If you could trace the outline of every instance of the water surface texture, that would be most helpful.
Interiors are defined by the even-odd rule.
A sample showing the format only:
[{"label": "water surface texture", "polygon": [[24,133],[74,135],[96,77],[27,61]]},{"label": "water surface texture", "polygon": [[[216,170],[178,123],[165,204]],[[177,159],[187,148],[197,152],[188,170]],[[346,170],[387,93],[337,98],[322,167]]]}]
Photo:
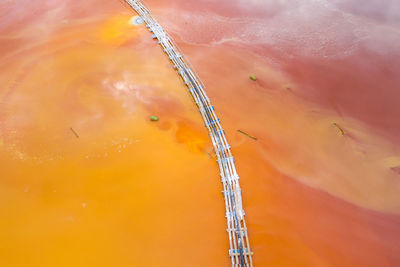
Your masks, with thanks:
[{"label": "water surface texture", "polygon": [[[137,23],[136,14],[120,1],[10,0],[0,4],[0,266],[229,266],[225,211],[218,169],[207,132],[200,115],[187,90],[165,55],[144,26]],[[312,0],[218,0],[147,0],[147,4],[161,24],[175,39],[202,79],[224,127],[237,163],[255,266],[400,266],[400,261],[400,25],[400,2],[393,0],[376,1]],[[152,122],[150,116],[158,116],[160,121]],[[249,79],[250,74],[257,76],[256,82]],[[258,138],[250,138],[237,130]]]}]

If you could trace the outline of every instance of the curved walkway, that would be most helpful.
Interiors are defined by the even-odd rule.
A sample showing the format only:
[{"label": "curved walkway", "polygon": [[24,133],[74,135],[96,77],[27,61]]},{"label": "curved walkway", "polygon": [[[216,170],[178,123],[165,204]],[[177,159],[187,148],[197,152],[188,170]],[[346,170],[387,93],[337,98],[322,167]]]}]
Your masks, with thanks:
[{"label": "curved walkway", "polygon": [[211,103],[204,90],[204,86],[195,72],[172,39],[163,29],[153,16],[148,8],[139,0],[125,0],[138,14],[142,18],[150,32],[153,32],[153,38],[156,39],[163,49],[184,81],[198,107],[207,128],[217,157],[217,161],[219,166],[221,179],[224,190],[222,191],[224,196],[226,209],[227,229],[230,245],[229,254],[233,267],[248,267],[253,266],[252,259],[252,253],[250,249],[249,240],[244,215],[245,213],[242,206],[241,189],[239,183],[239,177],[236,171],[233,157],[223,129]]}]

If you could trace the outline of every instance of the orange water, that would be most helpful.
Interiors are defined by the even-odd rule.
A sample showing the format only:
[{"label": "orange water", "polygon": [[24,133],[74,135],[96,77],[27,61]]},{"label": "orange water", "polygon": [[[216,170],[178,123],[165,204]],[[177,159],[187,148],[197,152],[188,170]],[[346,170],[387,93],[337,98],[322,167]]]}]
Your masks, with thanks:
[{"label": "orange water", "polygon": [[[0,91],[0,266],[229,266],[227,235],[225,229],[224,207],[217,167],[209,139],[198,112],[182,82],[145,27],[132,24],[131,19],[135,14],[117,1],[87,1],[80,3],[64,0],[43,3],[19,0],[0,4],[1,13],[8,14],[0,23],[1,40]],[[396,124],[391,128],[382,118],[399,111],[395,106],[387,105],[387,111],[373,119],[362,108],[368,107],[368,98],[358,109],[337,98],[318,97],[337,90],[324,84],[316,74],[317,70],[338,84],[355,85],[345,77],[351,70],[318,68],[298,55],[291,60],[267,45],[240,43],[217,39],[227,32],[239,37],[237,30],[244,25],[257,25],[262,22],[236,18],[252,13],[237,3],[228,8],[207,2],[187,1],[182,3],[178,0],[171,3],[148,1],[154,13],[173,35],[206,84],[208,93],[223,123],[232,146],[241,180],[247,222],[256,266],[397,266],[400,262],[400,200],[398,196],[400,185],[396,169],[400,164]],[[318,66],[336,66],[321,57],[311,61]],[[255,141],[238,132],[239,129],[257,137]],[[390,73],[378,78],[396,82]],[[298,49],[282,44],[285,53]],[[382,102],[390,103],[391,94],[384,94]],[[248,79],[249,74],[257,74],[257,83]],[[161,118],[157,123],[149,120],[152,114]],[[349,93],[347,99],[358,98]],[[373,85],[366,90],[373,93]],[[337,67],[345,63],[336,61]],[[262,16],[256,11],[254,17]],[[367,69],[366,74],[375,72]]]}]

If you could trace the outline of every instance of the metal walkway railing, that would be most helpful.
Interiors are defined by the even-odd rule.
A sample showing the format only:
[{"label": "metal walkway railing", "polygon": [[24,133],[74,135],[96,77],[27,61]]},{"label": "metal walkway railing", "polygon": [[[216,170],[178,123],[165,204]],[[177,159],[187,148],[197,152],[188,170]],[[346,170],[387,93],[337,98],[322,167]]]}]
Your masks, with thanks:
[{"label": "metal walkway railing", "polygon": [[239,177],[236,171],[233,157],[223,129],[211,103],[204,90],[204,86],[198,76],[183,55],[173,40],[163,29],[153,16],[148,8],[139,0],[125,0],[138,14],[142,18],[150,32],[153,32],[153,38],[158,40],[158,42],[169,57],[178,73],[183,79],[199,109],[209,133],[217,158],[220,171],[221,180],[224,188],[223,193],[225,201],[227,224],[227,230],[229,237],[230,248],[229,253],[233,267],[248,267],[253,266],[252,257],[246,225],[244,217],[245,213],[242,207],[241,189],[239,183]]}]

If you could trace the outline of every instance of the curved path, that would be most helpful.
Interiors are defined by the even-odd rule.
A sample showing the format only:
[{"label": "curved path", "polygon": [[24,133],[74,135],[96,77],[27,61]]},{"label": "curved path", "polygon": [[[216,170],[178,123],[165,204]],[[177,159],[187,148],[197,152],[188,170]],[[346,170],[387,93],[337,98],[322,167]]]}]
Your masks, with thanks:
[{"label": "curved path", "polygon": [[242,206],[241,191],[239,183],[239,177],[236,171],[233,157],[223,129],[211,103],[204,90],[204,86],[195,72],[188,62],[184,57],[174,42],[155,19],[148,8],[140,0],[125,0],[139,15],[142,18],[150,32],[153,32],[153,38],[158,40],[163,49],[184,81],[200,111],[212,141],[220,171],[221,180],[224,188],[223,192],[225,201],[227,224],[227,229],[230,244],[229,255],[231,257],[232,265],[236,267],[253,266],[252,259],[252,253],[250,249],[249,240]]}]

